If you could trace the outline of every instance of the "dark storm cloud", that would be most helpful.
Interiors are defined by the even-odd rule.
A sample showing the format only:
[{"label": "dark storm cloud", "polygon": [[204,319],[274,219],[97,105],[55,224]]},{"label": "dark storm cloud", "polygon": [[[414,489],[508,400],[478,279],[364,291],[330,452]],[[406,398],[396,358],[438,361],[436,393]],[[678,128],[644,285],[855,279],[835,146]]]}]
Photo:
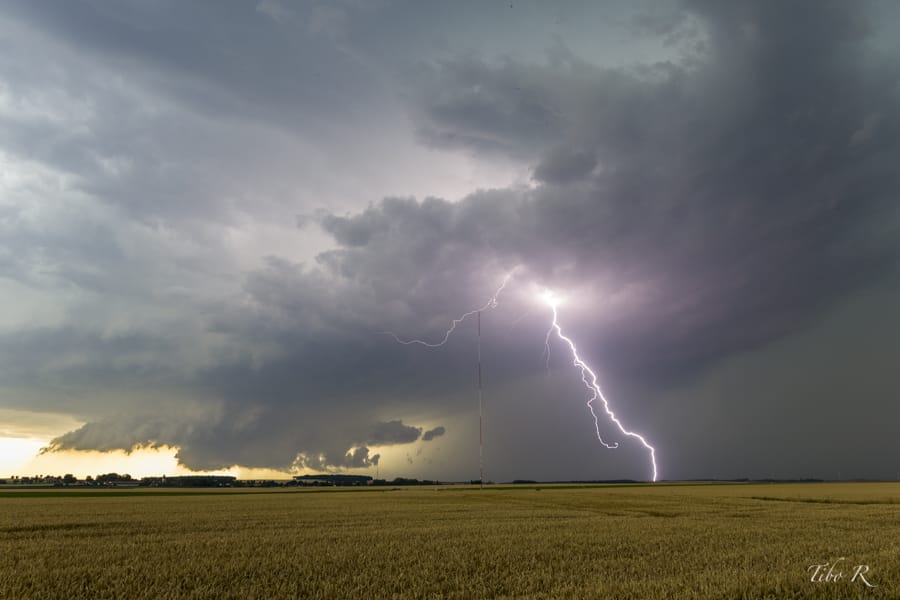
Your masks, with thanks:
[{"label": "dark storm cloud", "polygon": [[[672,50],[666,59],[623,66],[558,41],[539,57],[455,48],[378,68],[379,57],[413,54],[402,42],[373,41],[358,13],[343,8],[315,34],[340,42],[325,49],[310,42],[310,33],[276,28],[310,21],[308,8],[272,4],[257,14],[248,7],[200,5],[175,9],[56,10],[19,2],[10,6],[14,18],[75,49],[71,67],[87,71],[84,81],[59,80],[48,57],[33,82],[10,59],[0,64],[26,100],[50,81],[64,100],[78,90],[97,103],[71,131],[41,117],[0,121],[11,152],[73,176],[78,193],[102,200],[104,226],[72,236],[72,230],[43,230],[15,212],[1,213],[0,270],[14,280],[89,295],[80,310],[63,315],[83,327],[72,329],[47,318],[51,332],[2,338],[4,344],[23,339],[22,352],[3,367],[19,388],[92,379],[124,395],[122,402],[91,405],[90,423],[55,440],[52,449],[127,449],[146,444],[178,446],[181,463],[201,470],[240,465],[322,469],[370,467],[382,458],[370,448],[443,436],[444,426],[425,431],[414,423],[445,422],[453,435],[471,408],[472,322],[437,352],[397,344],[381,331],[438,341],[453,317],[485,303],[507,272],[512,274],[483,342],[498,417],[489,422],[543,441],[527,454],[504,448],[509,471],[550,473],[571,440],[587,436],[566,462],[576,478],[594,434],[553,414],[582,415],[584,406],[549,406],[545,398],[580,397],[580,382],[557,376],[549,384],[533,385],[547,320],[529,301],[535,284],[573,292],[564,319],[613,388],[636,391],[620,413],[674,444],[690,445],[698,436],[689,416],[669,407],[669,423],[654,422],[654,399],[697,382],[721,364],[811,326],[841,301],[880,283],[897,263],[900,112],[897,57],[880,49],[888,24],[873,21],[858,3],[689,3],[621,21],[631,30],[662,37]],[[341,164],[306,165],[272,128],[293,133],[327,131],[340,109],[372,121],[386,88],[401,95],[421,141],[434,147],[527,164],[533,184],[475,191],[460,200],[391,196],[360,210],[301,201],[288,212],[303,223],[298,240],[323,230],[334,242],[309,265],[284,254],[275,240],[264,265],[240,270],[227,259],[226,241],[239,236],[243,220],[269,213],[300,184],[266,187],[296,166],[298,180],[355,175]],[[111,364],[197,400],[182,410],[130,397]],[[411,6],[407,19],[384,27],[425,35],[409,25],[429,20]],[[352,137],[322,139],[349,149],[374,136],[363,127]],[[360,70],[393,78],[368,95]],[[110,88],[109,74],[132,69],[129,85]],[[82,330],[103,328],[105,316],[116,327],[100,336]],[[310,84],[315,67],[322,66],[323,84]],[[389,168],[414,174],[417,166],[399,163]],[[625,464],[645,468],[643,453]]]},{"label": "dark storm cloud", "polygon": [[80,428],[55,439],[43,452],[50,452],[71,449],[108,451],[121,449],[129,452],[139,446],[158,447],[167,443],[175,444],[186,441],[189,436],[194,434],[195,425],[174,420],[141,417],[109,419],[86,424]]},{"label": "dark storm cloud", "polygon": [[534,170],[534,179],[546,183],[554,183],[558,184],[583,178],[594,169],[597,164],[597,159],[591,152],[575,149],[564,145],[548,152]]},{"label": "dark storm cloud", "polygon": [[[307,25],[317,6],[297,6],[297,21],[280,25],[251,4],[156,4],[98,5],[87,2],[53,2],[41,5],[13,1],[4,6],[0,32],[5,41],[0,59],[0,78],[5,82],[0,124],[4,153],[50,169],[57,182],[65,177],[63,188],[43,193],[78,192],[99,203],[86,216],[94,219],[102,209],[121,220],[136,219],[139,224],[189,239],[202,239],[210,246],[225,244],[221,228],[292,221],[297,211],[307,207],[355,205],[361,189],[384,175],[371,168],[365,147],[357,143],[359,133],[377,128],[368,118],[368,111],[383,112],[381,127],[388,128],[397,113],[380,87],[377,73]],[[361,172],[337,173],[330,158],[335,155]],[[304,183],[299,191],[295,179],[301,172]],[[215,258],[204,257],[205,266],[214,266]],[[386,141],[390,134],[384,131],[376,137]]]},{"label": "dark storm cloud", "polygon": [[[90,383],[91,379],[99,374],[109,382],[117,379],[134,381],[139,380],[149,381],[172,365],[161,357],[177,351],[174,340],[133,332],[105,335],[70,327],[20,333],[0,335],[0,373],[6,383],[29,383],[34,374],[43,372],[46,384],[64,384],[81,385]],[[52,379],[45,377],[50,371],[53,375]],[[154,365],[153,357],[160,358]]]},{"label": "dark storm cloud", "polygon": [[[111,6],[55,1],[41,4],[13,1],[4,8],[7,14],[37,27],[92,55],[96,61],[139,68],[160,87],[166,88],[193,104],[201,105],[205,113],[262,114],[271,119],[288,110],[291,114],[288,124],[324,111],[339,111],[343,104],[361,91],[369,74],[334,47],[317,43],[314,36],[292,34],[291,30],[279,29],[251,3],[197,3],[190,5],[174,2],[146,4],[134,3]],[[308,4],[295,6],[302,22],[314,9]],[[321,85],[308,85],[315,78]]]},{"label": "dark storm cloud", "polygon": [[[773,339],[806,324],[835,300],[879,278],[895,260],[897,171],[888,166],[898,159],[897,71],[863,45],[867,21],[856,5],[822,2],[814,7],[768,3],[740,6],[697,3],[690,5],[707,32],[689,62],[659,64],[631,70],[599,68],[566,53],[556,53],[546,65],[522,64],[509,58],[494,64],[469,58],[437,65],[422,82],[426,91],[418,98],[423,130],[457,132],[459,136],[440,135],[442,142],[497,151],[536,153],[535,178],[548,184],[535,190],[475,195],[456,205],[429,199],[420,205],[390,200],[352,217],[325,216],[321,223],[345,248],[322,257],[335,271],[352,276],[362,273],[390,288],[419,272],[459,272],[488,260],[525,265],[538,276],[570,286],[593,280],[614,290],[641,285],[648,295],[628,308],[627,331],[616,332],[621,359],[661,375],[691,372],[713,359]],[[383,263],[414,259],[419,265],[393,274]]]},{"label": "dark storm cloud", "polygon": [[[496,274],[522,264],[515,278],[565,288],[588,288],[627,299],[607,314],[580,315],[580,337],[603,331],[595,347],[608,376],[638,379],[651,388],[695,379],[723,360],[814,325],[836,303],[883,280],[896,266],[899,223],[894,193],[900,183],[893,165],[900,159],[898,72],[895,58],[866,43],[873,24],[856,5],[825,3],[807,6],[764,3],[736,8],[714,3],[694,3],[691,16],[703,27],[683,32],[689,59],[628,70],[596,67],[570,54],[556,53],[546,65],[467,58],[433,65],[423,80],[424,92],[415,98],[425,140],[485,152],[532,157],[540,187],[476,193],[458,203],[388,199],[354,216],[325,216],[320,223],[344,247],[320,256],[321,263],[341,276],[369,284],[387,300],[391,290],[409,289],[405,307],[414,314],[455,313],[442,299],[463,296],[458,289],[490,289]],[[451,306],[478,306],[474,298]]]},{"label": "dark storm cloud", "polygon": [[424,432],[422,436],[422,441],[430,441],[444,435],[446,433],[446,429],[443,426],[439,426]]},{"label": "dark storm cloud", "polygon": [[[54,440],[45,451],[80,450],[132,450],[143,447],[171,446],[179,448],[177,457],[181,463],[196,469],[216,470],[237,465],[255,467],[328,469],[341,468],[360,468],[377,465],[381,455],[371,453],[367,446],[353,441],[355,422],[324,411],[318,412],[315,423],[307,423],[310,408],[273,414],[269,409],[273,402],[269,399],[259,403],[245,401],[238,404],[207,403],[193,410],[181,406],[167,407],[167,411],[148,413],[146,408],[133,408],[135,414],[113,417],[89,423]],[[368,433],[359,429],[355,435],[370,437],[372,444],[384,445],[405,444],[417,440],[422,429],[404,425],[399,421],[370,424]]]},{"label": "dark storm cloud", "polygon": [[375,445],[382,445],[405,444],[416,441],[420,436],[422,432],[422,428],[405,425],[401,420],[394,420],[386,422],[378,422],[370,432],[369,443]]},{"label": "dark storm cloud", "polygon": [[426,122],[420,133],[425,140],[435,144],[472,146],[476,149],[501,152],[529,158],[534,144],[544,144],[549,139],[559,139],[563,116],[556,111],[545,90],[534,87],[529,67],[508,59],[496,67],[488,66],[478,59],[470,58],[440,63],[422,74],[417,83],[420,88],[419,106],[425,109]]},{"label": "dark storm cloud", "polygon": [[356,468],[365,467],[378,466],[380,459],[380,454],[369,455],[368,448],[357,448],[353,453],[355,463],[347,466]]}]

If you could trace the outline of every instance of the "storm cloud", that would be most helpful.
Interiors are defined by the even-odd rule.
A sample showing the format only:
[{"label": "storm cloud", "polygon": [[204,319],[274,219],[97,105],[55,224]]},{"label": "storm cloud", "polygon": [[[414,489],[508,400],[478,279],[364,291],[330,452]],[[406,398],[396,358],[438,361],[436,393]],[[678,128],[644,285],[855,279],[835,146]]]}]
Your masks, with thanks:
[{"label": "storm cloud", "polygon": [[446,429],[442,426],[437,427],[427,431],[423,433],[422,438],[423,441],[430,441],[442,436],[446,433]]},{"label": "storm cloud", "polygon": [[[7,49],[0,61],[0,161],[11,176],[0,180],[0,280],[7,310],[0,334],[0,408],[72,414],[87,424],[54,439],[49,451],[108,450],[168,445],[188,468],[365,469],[384,462],[392,446],[417,445],[442,436],[444,478],[469,478],[475,461],[474,323],[465,320],[440,349],[398,344],[392,338],[438,341],[459,315],[484,305],[505,280],[508,284],[481,316],[489,458],[498,478],[646,477],[646,458],[638,448],[598,449],[583,387],[561,345],[542,358],[549,315],[534,298],[543,287],[560,292],[562,324],[600,373],[618,414],[657,443],[665,477],[770,475],[770,462],[809,446],[820,448],[821,462],[785,461],[785,468],[826,474],[837,452],[812,440],[846,437],[839,387],[807,365],[792,375],[784,364],[842,363],[847,378],[870,381],[866,420],[876,421],[896,383],[877,361],[855,352],[828,354],[862,331],[889,330],[897,322],[900,162],[900,72],[897,11],[885,2],[662,3],[650,13],[628,2],[522,10],[465,4],[452,19],[437,5],[400,3],[379,6],[261,3],[256,9],[214,4],[102,8],[80,3],[9,3],[0,19]],[[886,476],[894,466],[872,457],[896,451],[886,437],[840,459],[861,476]],[[779,453],[755,452],[752,431],[734,431],[737,422],[776,435]],[[812,401],[821,407],[817,429],[804,425]],[[743,457],[729,466],[713,458],[730,453]]]}]

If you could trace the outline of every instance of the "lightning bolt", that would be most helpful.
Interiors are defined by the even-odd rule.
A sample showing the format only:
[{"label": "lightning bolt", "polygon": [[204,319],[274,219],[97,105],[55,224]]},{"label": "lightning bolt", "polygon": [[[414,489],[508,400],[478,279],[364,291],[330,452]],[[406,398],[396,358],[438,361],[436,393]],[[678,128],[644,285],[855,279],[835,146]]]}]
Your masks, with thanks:
[{"label": "lightning bolt", "polygon": [[[597,438],[604,447],[615,450],[620,445],[616,442],[610,443],[604,441],[600,433],[598,416],[593,402],[599,399],[607,416],[619,429],[623,435],[637,439],[649,452],[652,469],[652,481],[657,481],[658,471],[655,456],[655,448],[640,434],[626,429],[611,409],[609,403],[599,387],[597,375],[579,356],[574,341],[564,334],[559,323],[558,309],[559,299],[550,290],[546,290],[539,296],[552,310],[553,318],[544,340],[544,352],[546,356],[548,371],[550,366],[550,342],[554,332],[558,338],[567,344],[573,357],[573,365],[580,369],[583,383],[591,394],[590,399],[586,402],[594,421]],[[505,276],[500,286],[484,305],[465,313],[453,320],[441,340],[437,342],[430,342],[419,339],[402,339],[392,331],[381,331],[380,334],[389,335],[398,343],[406,345],[418,344],[430,348],[435,348],[445,345],[456,328],[469,317],[498,306],[498,298],[505,288],[511,277],[511,273]],[[516,322],[524,318],[527,314],[520,317]]]},{"label": "lightning bolt", "polygon": [[550,339],[552,335],[553,331],[552,325],[547,331],[545,338],[544,349],[542,353],[542,357],[546,355],[546,368],[549,373],[550,369]]},{"label": "lightning bolt", "polygon": [[625,428],[611,409],[599,386],[597,377],[593,370],[579,357],[574,341],[564,334],[559,323],[557,306],[558,301],[551,292],[543,296],[544,301],[552,308],[553,319],[546,338],[546,350],[549,354],[549,340],[554,331],[559,339],[563,341],[569,346],[573,359],[573,364],[580,369],[583,383],[593,395],[586,403],[594,419],[596,434],[599,441],[607,448],[613,449],[618,447],[618,443],[609,444],[602,439],[599,428],[599,421],[594,406],[594,401],[600,398],[605,412],[611,421],[615,423],[619,429],[624,435],[635,438],[649,451],[652,468],[652,481],[656,482],[658,474],[655,456],[655,448],[641,435]]},{"label": "lightning bolt", "polygon": [[382,331],[377,333],[390,336],[397,342],[401,344],[408,345],[416,344],[431,348],[435,348],[445,345],[456,328],[466,319],[488,309],[492,309],[498,306],[498,298],[505,288],[510,279],[511,274],[507,274],[504,278],[500,286],[489,300],[482,306],[470,311],[451,321],[450,326],[442,338],[439,342],[430,342],[419,339],[402,339],[392,331]]}]

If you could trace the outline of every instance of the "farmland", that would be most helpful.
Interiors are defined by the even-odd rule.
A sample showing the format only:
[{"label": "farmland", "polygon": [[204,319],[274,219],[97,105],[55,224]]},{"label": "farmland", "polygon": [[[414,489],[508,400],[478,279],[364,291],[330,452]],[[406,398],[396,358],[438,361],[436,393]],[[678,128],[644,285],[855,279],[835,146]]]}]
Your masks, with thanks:
[{"label": "farmland", "polygon": [[[690,598],[900,598],[900,484],[807,484],[689,485],[472,488],[381,489],[358,491],[165,491],[0,491],[0,598]],[[809,566],[841,559],[827,579],[824,567],[815,583]],[[851,578],[859,565],[869,566],[863,577],[876,588]]]}]

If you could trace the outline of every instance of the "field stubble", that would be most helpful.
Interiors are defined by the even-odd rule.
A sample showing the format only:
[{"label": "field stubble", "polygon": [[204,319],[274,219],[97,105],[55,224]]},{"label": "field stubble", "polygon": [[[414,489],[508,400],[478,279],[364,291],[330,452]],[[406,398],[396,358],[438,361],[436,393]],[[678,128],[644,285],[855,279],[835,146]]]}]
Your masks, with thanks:
[{"label": "field stubble", "polygon": [[[402,489],[360,492],[203,493],[171,495],[106,492],[77,494],[0,492],[0,595],[1,599],[52,598],[749,598],[900,598],[900,484],[735,485],[485,489]],[[808,566],[842,558],[843,579],[835,582],[811,582]],[[858,564],[868,565],[871,588],[849,579]]]}]

